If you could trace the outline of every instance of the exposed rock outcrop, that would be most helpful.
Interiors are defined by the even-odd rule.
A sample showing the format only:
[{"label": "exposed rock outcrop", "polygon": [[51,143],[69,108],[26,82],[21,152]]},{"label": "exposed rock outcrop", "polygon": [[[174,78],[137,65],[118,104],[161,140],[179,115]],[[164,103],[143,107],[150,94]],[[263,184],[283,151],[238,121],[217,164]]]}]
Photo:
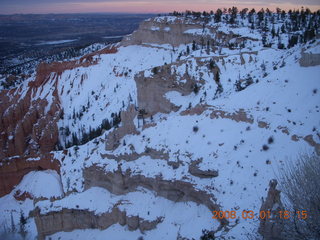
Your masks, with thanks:
[{"label": "exposed rock outcrop", "polygon": [[[1,92],[0,99],[3,104],[0,110],[1,121],[0,128],[1,135],[0,138],[0,143],[2,150],[0,156],[0,171],[2,180],[0,186],[0,197],[10,192],[14,185],[18,184],[24,175],[30,171],[35,170],[39,167],[43,169],[54,169],[59,171],[58,164],[51,164],[52,158],[49,152],[53,150],[58,140],[58,131],[57,122],[59,118],[60,109],[59,104],[59,99],[54,95],[51,105],[44,99],[34,99],[34,93],[38,91],[38,87],[30,87],[25,95],[21,95],[18,89],[12,90],[6,93]],[[39,162],[35,161],[26,161],[27,158],[38,157],[41,155]]]},{"label": "exposed rock outcrop", "polygon": [[135,76],[135,79],[137,87],[137,93],[138,105],[139,109],[144,109],[146,113],[146,117],[153,115],[159,112],[164,113],[168,113],[172,111],[177,111],[179,108],[168,100],[165,96],[166,93],[170,91],[175,91],[179,92],[183,95],[187,95],[191,93],[193,89],[195,83],[195,79],[194,79],[186,73],[182,78],[186,81],[183,83],[177,81],[177,76],[171,73],[171,66],[170,64],[158,68],[156,72],[150,77],[145,77],[143,71]]},{"label": "exposed rock outcrop", "polygon": [[[125,37],[121,44],[124,46],[147,43],[160,44],[170,44],[174,46],[178,46],[181,44],[186,44],[191,43],[195,41],[200,44],[201,43],[207,43],[207,41],[214,43],[218,41],[222,42],[225,44],[227,44],[231,38],[236,38],[236,42],[241,42],[248,38],[239,37],[239,35],[231,33],[227,34],[221,31],[219,31],[217,27],[212,27],[207,25],[203,26],[203,22],[193,21],[186,20],[182,18],[162,17],[164,18],[157,18],[156,21],[153,19],[147,20],[140,24],[139,29],[132,34]],[[193,34],[195,30],[198,34]]]},{"label": "exposed rock outcrop", "polygon": [[200,115],[205,111],[207,110],[209,106],[207,105],[201,105],[199,104],[194,107],[190,109],[185,110],[180,113],[180,115],[184,116],[187,115]]},{"label": "exposed rock outcrop", "polygon": [[314,147],[315,151],[318,156],[320,156],[320,144],[316,142],[313,138],[313,134],[312,136],[311,134],[306,136],[302,139],[305,141],[311,146]]},{"label": "exposed rock outcrop", "polygon": [[26,158],[22,157],[16,157],[11,159],[6,162],[2,162],[2,166],[0,168],[0,197],[1,197],[11,192],[15,185],[16,185],[22,180],[23,176],[31,171],[35,171],[51,169],[56,170],[59,174],[60,170],[60,162],[54,159],[52,154],[44,154],[39,157],[39,160],[31,161]]},{"label": "exposed rock outcrop", "polygon": [[266,122],[262,121],[258,121],[258,127],[261,128],[267,128],[265,129],[269,128],[269,126],[270,124]]},{"label": "exposed rock outcrop", "polygon": [[254,120],[252,116],[248,116],[244,109],[239,109],[238,111],[231,113],[225,112],[227,111],[219,110],[213,110],[210,116],[212,119],[217,118],[227,118],[233,120],[237,122],[246,122],[251,124],[255,121]]},{"label": "exposed rock outcrop", "polygon": [[130,134],[137,134],[139,133],[134,123],[134,119],[137,115],[138,113],[134,105],[130,105],[126,111],[122,111],[121,114],[121,126],[118,128],[113,129],[108,135],[107,138],[105,145],[106,145],[106,150],[113,150],[117,148],[120,144],[120,139],[124,137],[125,135]]},{"label": "exposed rock outcrop", "polygon": [[183,83],[177,81],[177,76],[171,73],[171,65],[166,65],[158,68],[153,75],[145,78],[144,71],[139,73],[135,77],[137,88],[138,109],[136,109],[134,105],[129,106],[126,111],[121,112],[121,126],[115,129],[108,134],[106,144],[106,150],[115,150],[120,144],[120,139],[129,134],[139,134],[133,121],[137,115],[139,119],[139,111],[144,111],[143,119],[149,117],[157,113],[169,113],[172,111],[177,111],[179,107],[170,102],[165,96],[166,93],[170,91],[175,91],[179,92],[183,95],[187,95],[191,93],[195,84],[195,80],[187,74],[184,74],[183,79],[187,81]]},{"label": "exposed rock outcrop", "polygon": [[[207,206],[212,211],[216,210],[219,211],[219,206],[215,202],[216,200],[211,195],[204,191],[198,190],[191,183],[178,180],[173,181],[165,180],[160,177],[153,178],[149,178],[142,175],[131,175],[130,171],[122,172],[120,168],[114,172],[106,172],[102,169],[96,166],[91,166],[91,167],[84,169],[83,175],[85,180],[84,185],[86,189],[93,187],[101,187],[106,189],[112,193],[119,195],[128,193],[136,190],[136,188],[140,186],[155,192],[160,196],[172,201],[179,202],[193,201],[193,202]],[[222,225],[228,224],[226,219],[220,219]]]},{"label": "exposed rock outcrop", "polygon": [[63,209],[58,212],[50,212],[46,214],[42,215],[40,212],[39,208],[36,208],[33,213],[35,220],[38,232],[38,239],[40,240],[45,239],[46,236],[62,231],[72,231],[76,229],[105,229],[109,227],[114,224],[118,223],[123,226],[127,225],[129,230],[133,231],[138,229],[142,232],[153,229],[163,220],[160,217],[152,221],[148,221],[138,216],[128,216],[126,212],[120,210],[115,205],[111,211],[97,215],[93,212],[87,210],[71,209]]},{"label": "exposed rock outcrop", "polygon": [[279,217],[279,211],[283,211],[283,206],[281,202],[280,195],[280,191],[276,189],[277,184],[277,180],[274,179],[270,181],[269,186],[267,197],[263,202],[260,211],[269,212],[270,212],[270,218],[267,217],[263,219],[261,217],[260,220],[259,233],[263,236],[265,240],[272,240],[283,239],[281,238],[281,234],[283,227],[283,222],[284,220]]},{"label": "exposed rock outcrop", "polygon": [[218,177],[219,174],[218,171],[214,170],[201,170],[197,164],[190,164],[189,169],[190,170],[188,170],[190,174],[196,176],[200,178],[209,178]]},{"label": "exposed rock outcrop", "polygon": [[144,153],[139,154],[135,152],[134,152],[130,154],[115,155],[111,154],[101,154],[99,155],[103,158],[113,159],[117,161],[125,160],[126,161],[133,161],[143,156],[149,156],[154,159],[163,159],[168,161],[169,159],[169,154],[163,151],[159,151],[151,148],[147,148]]},{"label": "exposed rock outcrop", "polygon": [[302,52],[301,55],[301,57],[299,61],[300,65],[301,66],[303,67],[316,66],[320,65],[320,54],[315,54]]},{"label": "exposed rock outcrop", "polygon": [[[60,118],[62,110],[60,106],[60,101],[57,88],[58,82],[62,73],[67,70],[79,67],[87,67],[94,64],[97,64],[98,58],[94,58],[95,55],[109,53],[117,53],[117,48],[107,48],[95,53],[87,55],[77,60],[66,62],[42,63],[38,66],[35,80],[28,82],[28,90],[22,89],[26,86],[20,85],[20,87],[9,90],[2,90],[0,93],[0,160],[0,197],[9,193],[15,185],[19,183],[24,175],[33,170],[46,169],[52,169],[59,172],[59,164],[48,153],[54,150],[57,143],[59,133],[57,123]],[[41,95],[46,90],[45,95],[52,99],[50,103]],[[28,161],[25,159],[39,157],[40,161]],[[45,88],[49,83],[53,87],[49,90]]]}]

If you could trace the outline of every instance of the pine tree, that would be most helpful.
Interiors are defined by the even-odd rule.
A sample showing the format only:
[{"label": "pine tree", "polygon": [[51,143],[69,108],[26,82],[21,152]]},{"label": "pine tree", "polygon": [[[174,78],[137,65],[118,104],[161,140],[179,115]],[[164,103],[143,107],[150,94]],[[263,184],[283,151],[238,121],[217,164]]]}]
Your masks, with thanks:
[{"label": "pine tree", "polygon": [[262,36],[262,43],[265,48],[267,45],[267,35],[264,33]]},{"label": "pine tree", "polygon": [[25,239],[26,235],[25,225],[27,222],[27,220],[24,216],[22,210],[20,213],[20,230],[19,232],[22,237],[22,239]]},{"label": "pine tree", "polygon": [[210,61],[209,66],[211,70],[214,69],[215,65],[215,61],[212,59],[210,59]]},{"label": "pine tree", "polygon": [[72,147],[74,145],[78,145],[79,143],[79,141],[76,133],[72,133]]},{"label": "pine tree", "polygon": [[284,45],[281,41],[281,37],[279,35],[278,40],[278,49],[284,49]]},{"label": "pine tree", "polygon": [[254,22],[253,20],[251,24],[251,29],[254,30],[255,29]]},{"label": "pine tree", "polygon": [[12,212],[11,210],[11,232],[14,233],[16,231],[13,217]]},{"label": "pine tree", "polygon": [[276,34],[274,26],[274,24],[271,31],[272,37],[273,38],[274,38]]},{"label": "pine tree", "polygon": [[193,39],[192,47],[192,51],[195,51],[196,49],[196,43]]},{"label": "pine tree", "polygon": [[220,75],[218,70],[215,77],[215,79],[216,83],[220,83]]},{"label": "pine tree", "polygon": [[200,87],[195,83],[193,88],[193,92],[196,94],[198,94]]},{"label": "pine tree", "polygon": [[23,212],[21,210],[20,215],[20,224],[24,226],[25,225],[27,221],[25,217],[24,216]]},{"label": "pine tree", "polygon": [[152,73],[156,75],[158,73],[158,69],[159,68],[155,67],[152,69]]},{"label": "pine tree", "polygon": [[253,16],[255,12],[255,11],[254,7],[253,9],[251,9],[248,15],[248,19],[249,23],[252,23],[253,21]]},{"label": "pine tree", "polygon": [[258,13],[259,26],[261,23],[264,19],[264,9],[262,8]]},{"label": "pine tree", "polygon": [[230,24],[234,24],[235,22],[235,20],[237,16],[238,11],[237,7],[232,7],[231,12]]},{"label": "pine tree", "polygon": [[218,22],[216,23],[221,22],[221,20],[222,12],[220,8],[218,8],[214,16],[215,23],[216,22]]},{"label": "pine tree", "polygon": [[111,129],[111,125],[108,119],[105,119],[103,120],[101,125],[102,129],[107,130],[107,131]]}]

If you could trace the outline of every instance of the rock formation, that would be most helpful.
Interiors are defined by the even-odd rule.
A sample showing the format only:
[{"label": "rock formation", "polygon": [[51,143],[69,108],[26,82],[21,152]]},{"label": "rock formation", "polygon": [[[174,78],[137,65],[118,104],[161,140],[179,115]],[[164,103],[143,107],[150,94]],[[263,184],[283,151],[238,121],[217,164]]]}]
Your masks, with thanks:
[{"label": "rock formation", "polygon": [[58,212],[51,212],[47,214],[42,215],[37,207],[32,214],[35,218],[35,220],[38,232],[38,239],[41,240],[45,239],[46,236],[62,231],[71,231],[75,229],[98,229],[102,230],[107,228],[114,224],[118,223],[123,226],[126,225],[128,226],[129,230],[133,231],[138,229],[142,232],[154,229],[157,225],[157,224],[161,222],[161,218],[158,218],[152,221],[145,220],[138,216],[128,216],[125,211],[121,211],[115,205],[110,212],[104,213],[100,215],[97,215],[92,212],[86,210],[70,209],[63,209]]},{"label": "rock formation", "polygon": [[270,212],[270,218],[266,217],[267,218],[260,218],[260,220],[259,233],[267,240],[280,239],[278,240],[282,239],[281,234],[283,227],[283,221],[287,221],[284,219],[280,218],[280,214],[279,213],[280,211],[284,211],[283,206],[281,202],[280,195],[280,191],[276,189],[277,184],[277,180],[274,179],[270,181],[269,186],[267,197],[263,202],[261,208],[260,207],[260,212]]}]

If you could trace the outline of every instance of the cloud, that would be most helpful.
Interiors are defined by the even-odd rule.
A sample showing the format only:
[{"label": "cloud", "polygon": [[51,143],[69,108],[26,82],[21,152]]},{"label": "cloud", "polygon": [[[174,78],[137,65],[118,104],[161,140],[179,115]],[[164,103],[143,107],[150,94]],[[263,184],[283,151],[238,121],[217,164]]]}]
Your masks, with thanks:
[{"label": "cloud", "polygon": [[[24,5],[33,4],[38,4],[59,3],[79,3],[88,2],[88,0],[0,0],[0,4],[20,4]],[[272,0],[270,1],[249,1],[255,5],[265,5],[284,4],[307,5],[320,5],[319,0],[304,0],[303,3],[299,0]],[[196,1],[192,0],[178,0],[174,1],[170,0],[162,0],[161,3],[168,4],[166,3],[178,2],[182,4],[195,3],[203,4],[204,3],[211,4],[209,3],[223,5],[220,0],[200,0]],[[92,0],[89,2],[106,2],[104,3],[113,2],[141,2],[148,3],[153,4],[151,3],[159,2],[160,0],[146,0],[142,1],[132,0]],[[248,3],[248,0],[226,0],[222,2],[231,3],[235,5],[240,5]]]},{"label": "cloud", "polygon": [[223,2],[220,0],[90,0],[12,0],[0,0],[1,10],[0,8],[0,13],[10,14],[11,13],[47,13],[51,12],[58,13],[93,12],[169,12],[174,10],[183,11],[187,9],[198,11],[209,10],[214,10],[218,8],[236,6],[239,8],[268,8],[272,10],[279,6],[281,9],[296,9],[302,6],[308,7],[312,10],[316,10],[320,9],[320,4],[319,0],[304,0],[302,4],[300,0],[274,0],[266,1],[260,0],[256,1],[252,0],[224,0]]}]

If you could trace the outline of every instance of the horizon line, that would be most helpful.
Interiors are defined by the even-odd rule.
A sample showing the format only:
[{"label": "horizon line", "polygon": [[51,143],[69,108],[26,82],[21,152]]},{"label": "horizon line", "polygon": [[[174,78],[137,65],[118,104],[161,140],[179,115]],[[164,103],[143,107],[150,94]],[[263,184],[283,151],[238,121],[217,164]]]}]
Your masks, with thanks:
[{"label": "horizon line", "polygon": [[[206,10],[202,11],[195,11],[191,9],[187,9],[183,11],[172,10],[174,11],[168,12],[127,12],[123,11],[115,12],[109,11],[111,12],[64,12],[66,13],[61,12],[57,12],[39,13],[31,13],[33,12],[27,13],[0,13],[0,16],[21,15],[67,15],[80,14],[78,15],[85,14],[116,14],[143,15],[151,15],[168,14],[172,13],[175,11],[179,13],[185,13],[186,11],[197,12],[203,12]],[[301,10],[302,7],[305,9],[310,9],[310,11],[314,13],[318,11],[320,11],[320,8],[317,10],[312,11],[310,8],[302,6],[300,7],[287,10],[282,9],[280,9],[285,11],[286,13],[290,10],[294,11],[297,10]],[[251,8],[247,8],[249,10],[254,9],[259,12],[262,9],[267,10],[265,9],[269,9],[271,13],[272,12],[274,13],[277,11],[272,10],[271,9],[267,7],[263,7],[258,10],[256,10],[258,9],[253,7]],[[215,12],[212,8],[211,10],[207,10],[206,12],[210,12],[211,11]],[[246,8],[239,8],[237,7],[239,11]],[[223,7],[215,9],[219,9],[223,10],[225,8]]]},{"label": "horizon line", "polygon": [[61,15],[84,14],[124,14],[137,15],[135,14],[142,15],[151,15],[164,14],[168,14],[171,12],[161,12],[157,13],[153,12],[145,12],[147,13],[141,12],[73,12],[75,13],[69,12],[65,13],[61,12],[49,12],[47,13],[0,13],[0,16],[7,15],[5,16],[16,15]]}]

